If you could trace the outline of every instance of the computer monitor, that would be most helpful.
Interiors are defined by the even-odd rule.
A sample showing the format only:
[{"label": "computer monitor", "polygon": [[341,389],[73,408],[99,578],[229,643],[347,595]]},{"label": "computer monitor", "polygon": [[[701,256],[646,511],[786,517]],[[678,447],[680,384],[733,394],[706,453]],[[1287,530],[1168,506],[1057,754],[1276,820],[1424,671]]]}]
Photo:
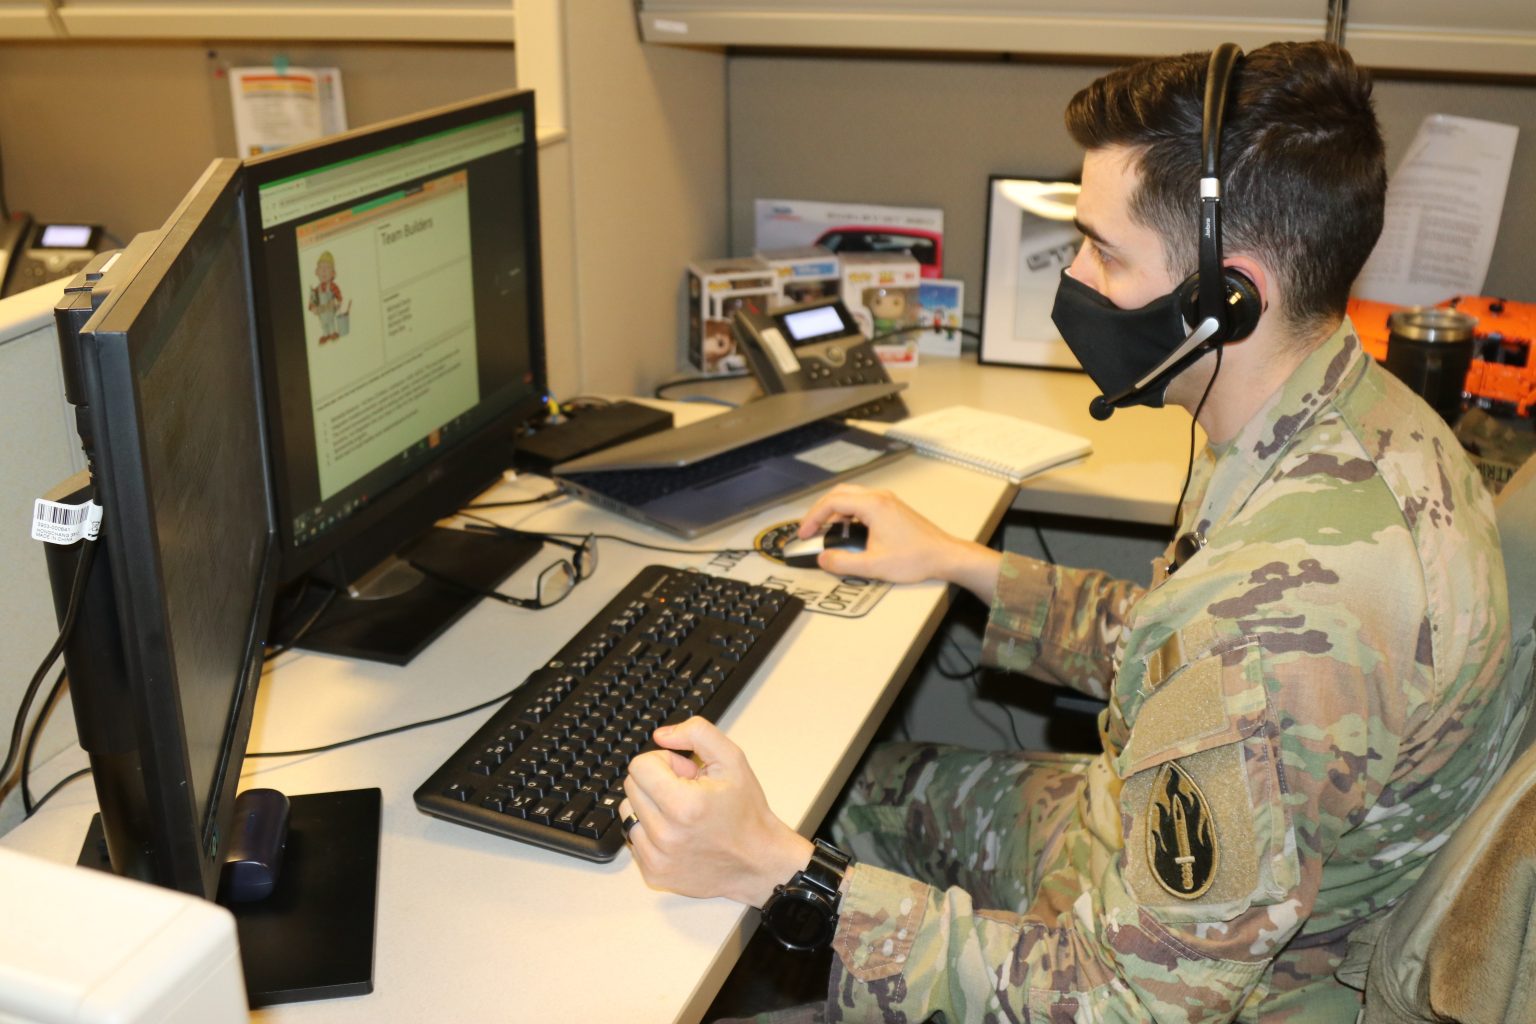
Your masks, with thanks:
[{"label": "computer monitor", "polygon": [[[91,588],[66,653],[77,725],[91,761],[112,865],[118,873],[211,898],[216,895],[260,669],[278,549],[271,509],[249,297],[237,160],[212,164],[157,235],[140,238],[98,279],[66,293],[58,314],[68,398],[75,404],[95,502],[103,509]],[[51,558],[56,604],[67,601],[74,573],[73,559]]]},{"label": "computer monitor", "polygon": [[[250,731],[280,553],[273,512],[250,288],[242,168],[236,159],[211,164],[159,232],[136,237],[122,253],[93,265],[69,287],[55,312],[67,400],[73,405],[88,469],[58,490],[68,506],[93,501],[101,509],[98,540],[47,546],[55,606],[63,622],[73,595],[80,595],[65,654],[77,731],[92,768],[100,811],[81,862],[209,899],[231,896],[224,869],[229,851],[262,836],[274,837],[264,862],[278,871],[270,898],[234,909],[251,1004],[371,991],[373,917],[378,837],[378,790],[295,796],[292,816],[265,815],[236,791]],[[361,920],[337,910],[336,891],[346,891]],[[92,517],[66,514],[51,518],[66,524]],[[353,858],[338,868],[338,848]]]},{"label": "computer monitor", "polygon": [[[510,466],[516,432],[546,401],[534,106],[531,92],[504,92],[437,109],[247,161],[253,284],[266,390],[284,583],[319,581],[324,613],[304,630],[303,647],[404,664],[533,553],[534,544],[433,526],[491,484]],[[297,610],[284,617],[303,623],[313,618],[301,585],[290,590]]]}]

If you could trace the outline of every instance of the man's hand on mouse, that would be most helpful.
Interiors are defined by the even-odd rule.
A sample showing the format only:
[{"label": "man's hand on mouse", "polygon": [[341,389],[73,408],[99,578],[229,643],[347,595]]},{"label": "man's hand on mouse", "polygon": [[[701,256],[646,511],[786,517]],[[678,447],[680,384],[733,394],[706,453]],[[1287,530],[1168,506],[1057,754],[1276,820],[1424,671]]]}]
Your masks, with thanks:
[{"label": "man's hand on mouse", "polygon": [[870,532],[864,552],[829,549],[820,555],[818,566],[831,573],[906,583],[935,579],[961,584],[989,603],[995,586],[999,554],[984,546],[961,540],[945,532],[889,492],[845,483],[832,489],[815,502],[801,520],[798,535],[804,539],[824,530],[833,519],[854,518],[864,523]]},{"label": "man's hand on mouse", "polygon": [[[699,898],[724,896],[759,908],[778,886],[808,864],[813,846],[774,815],[742,751],[708,720],[696,716],[678,724],[657,729],[653,738],[663,749],[642,754],[631,762],[619,811],[621,819],[636,818],[627,835],[637,864],[649,886]],[[691,758],[678,751],[692,751]]]}]

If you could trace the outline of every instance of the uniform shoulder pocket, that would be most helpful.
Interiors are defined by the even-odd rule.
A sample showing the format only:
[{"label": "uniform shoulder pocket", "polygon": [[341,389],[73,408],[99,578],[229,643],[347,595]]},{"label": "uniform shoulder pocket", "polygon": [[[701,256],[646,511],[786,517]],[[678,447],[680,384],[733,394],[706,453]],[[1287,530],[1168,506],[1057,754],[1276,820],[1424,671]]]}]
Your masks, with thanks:
[{"label": "uniform shoulder pocket", "polygon": [[1122,871],[1127,888],[1141,904],[1169,921],[1229,921],[1252,906],[1282,900],[1299,879],[1296,852],[1276,763],[1276,741],[1263,675],[1261,648],[1251,645],[1230,647],[1180,667],[1142,701],[1127,743],[1114,764],[1122,780],[1121,809],[1126,827]]}]

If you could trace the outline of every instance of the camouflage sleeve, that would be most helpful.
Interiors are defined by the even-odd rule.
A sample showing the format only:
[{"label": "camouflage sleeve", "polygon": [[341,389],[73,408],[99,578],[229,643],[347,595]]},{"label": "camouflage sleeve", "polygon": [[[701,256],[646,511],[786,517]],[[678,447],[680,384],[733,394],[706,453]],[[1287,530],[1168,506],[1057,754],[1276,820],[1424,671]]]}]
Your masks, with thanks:
[{"label": "camouflage sleeve", "polygon": [[1115,580],[1102,571],[1074,569],[1054,565],[1014,553],[1004,553],[982,648],[982,663],[1078,689],[1098,699],[1107,699],[1109,682],[1113,675],[1114,653],[1130,611],[1144,590],[1130,581]]},{"label": "camouflage sleeve", "polygon": [[[863,863],[849,870],[828,998],[850,1020],[919,1021],[940,1010],[951,1020],[1081,1020],[1232,1021],[1265,993],[1273,962],[1318,907],[1322,865],[1343,832],[1358,823],[1384,779],[1357,767],[1378,758],[1392,764],[1396,751],[1371,720],[1361,673],[1344,659],[1317,659],[1293,669],[1294,656],[1249,645],[1219,647],[1154,688],[1123,751],[1091,761],[1075,818],[1037,878],[1032,903],[1019,912],[977,908],[966,890],[940,888]],[[1272,685],[1291,686],[1291,671],[1305,674],[1309,721],[1337,726],[1303,725],[1269,699]],[[999,840],[979,848],[1005,852],[1008,823],[994,824]]]}]

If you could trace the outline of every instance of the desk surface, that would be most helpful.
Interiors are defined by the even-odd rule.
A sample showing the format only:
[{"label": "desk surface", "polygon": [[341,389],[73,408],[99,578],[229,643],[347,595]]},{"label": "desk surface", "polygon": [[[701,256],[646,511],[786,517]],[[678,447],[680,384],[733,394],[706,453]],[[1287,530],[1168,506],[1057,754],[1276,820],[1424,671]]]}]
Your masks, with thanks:
[{"label": "desk surface", "polygon": [[[252,1015],[257,1021],[588,1020],[655,1022],[699,1020],[756,923],[756,914],[725,900],[698,901],[647,889],[627,852],[606,866],[582,862],[427,817],[413,807],[412,792],[485,717],[484,713],[320,755],[246,764],[241,787],[270,786],[292,793],[379,786],[384,794],[374,994],[363,997],[275,1007]],[[807,834],[820,822],[942,617],[949,595],[941,584],[895,587],[860,620],[805,613],[720,723],[751,758],[776,813]],[[707,556],[661,555],[602,540],[599,570],[558,607],[538,612],[483,602],[405,669],[293,651],[279,658],[261,682],[250,750],[305,748],[468,707],[502,693],[545,660],[647,562],[704,566]],[[934,461],[909,456],[871,471],[864,481],[894,490],[952,533],[984,538],[996,527],[1015,490],[1001,480]],[[805,502],[772,510],[695,544],[682,544],[565,498],[546,506],[504,510],[503,520],[541,529],[609,532],[673,547],[747,547],[760,527],[799,515]],[[76,784],[5,838],[5,845],[56,860],[73,860],[96,800],[91,786]],[[537,558],[508,583],[509,593],[528,588],[544,563]],[[530,486],[519,482],[497,488],[497,497],[526,496]],[[73,763],[50,765],[42,786]]]},{"label": "desk surface", "polygon": [[[699,1020],[756,924],[756,914],[725,900],[698,901],[649,890],[626,852],[608,865],[588,864],[427,817],[414,809],[412,792],[488,714],[480,714],[320,755],[246,764],[241,787],[271,786],[293,794],[376,786],[384,792],[375,991],[371,996],[271,1008],[253,1015],[260,1022],[569,1019],[657,1022]],[[950,595],[943,585],[897,586],[860,620],[805,613],[720,723],[747,753],[777,814],[807,835],[820,822],[942,618]],[[558,607],[538,612],[483,602],[407,668],[397,668],[294,651],[277,660],[260,685],[250,750],[299,749],[432,717],[479,703],[505,691],[548,658],[643,565],[656,561],[707,568],[708,555],[657,555],[604,539],[599,571]],[[897,376],[913,382],[908,401],[916,412],[958,402],[1029,415],[1091,437],[1096,453],[1086,462],[1031,481],[1016,503],[1038,511],[1166,523],[1180,484],[1189,419],[1182,411],[1128,410],[1102,425],[1086,415],[1093,385],[1080,375],[976,366],[972,361],[936,360]],[[877,468],[859,480],[895,491],[944,528],[960,536],[987,538],[1019,492],[999,479],[914,455]],[[530,529],[605,532],[687,549],[746,547],[761,527],[799,515],[807,501],[794,502],[687,545],[568,499],[497,514]],[[96,801],[91,786],[76,784],[3,839],[7,846],[60,861],[73,860]],[[84,761],[75,748],[38,773],[43,787]],[[528,589],[544,562],[537,558],[508,583],[511,592]],[[520,498],[543,483],[521,481],[498,486],[493,497]]]},{"label": "desk surface", "polygon": [[977,365],[973,355],[956,358],[928,357],[917,368],[892,370],[892,378],[910,384],[904,396],[914,414],[961,403],[1031,419],[1090,439],[1094,455],[1079,464],[1050,471],[1024,483],[1013,506],[1039,512],[1162,526],[1172,524],[1187,464],[1191,417],[1182,407],[1119,409],[1106,421],[1095,421],[1088,412],[1089,402],[1100,393],[1085,373]]}]

